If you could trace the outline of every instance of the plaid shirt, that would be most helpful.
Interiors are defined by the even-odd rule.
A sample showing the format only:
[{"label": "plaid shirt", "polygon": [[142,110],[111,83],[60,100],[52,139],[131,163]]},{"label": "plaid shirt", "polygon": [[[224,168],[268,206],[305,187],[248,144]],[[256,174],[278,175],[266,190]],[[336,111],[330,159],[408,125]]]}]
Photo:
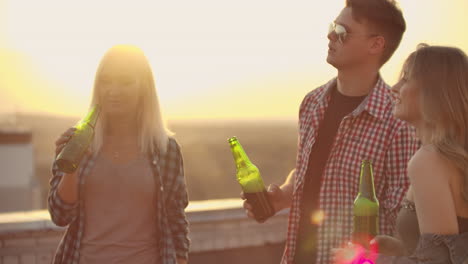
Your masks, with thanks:
[{"label": "plaid shirt", "polygon": [[[185,182],[182,155],[179,146],[175,140],[170,138],[168,144],[167,151],[163,156],[157,152],[147,156],[150,162],[158,192],[157,209],[157,222],[155,223],[159,231],[159,259],[158,263],[165,264],[176,264],[176,258],[188,258],[189,241],[188,236],[188,224],[184,210],[188,204],[188,199]],[[58,196],[58,186],[64,174],[58,171],[56,165],[53,166],[53,176],[50,182],[51,187],[48,198],[49,211],[53,222],[59,226],[68,226],[68,227],[60,243],[53,261],[54,264],[78,264],[80,255],[80,246],[84,231],[84,200],[81,194],[85,183],[86,177],[94,166],[94,158],[88,155],[82,162],[78,171],[79,187],[79,196],[78,201],[74,204],[67,204]]]},{"label": "plaid shirt", "polygon": [[[363,159],[369,159],[373,161],[374,176],[377,197],[380,202],[380,212],[379,225],[381,234],[393,234],[394,227],[399,205],[405,194],[409,185],[409,181],[406,174],[407,162],[419,146],[412,128],[402,121],[395,119],[392,114],[393,104],[389,88],[380,77],[375,86],[370,93],[358,107],[341,121],[322,175],[322,181],[319,196],[319,207],[325,216],[318,228],[317,251],[316,264],[330,264],[330,249],[341,246],[351,238],[353,219],[352,209],[354,200],[358,192],[360,170],[360,166]],[[324,85],[310,92],[304,99],[300,107],[299,122],[299,137],[295,176],[295,184],[289,218],[287,241],[282,261],[283,264],[293,263],[300,217],[300,203],[310,154],[316,140],[318,128],[327,108],[330,96],[329,92],[336,83],[336,78]]]}]

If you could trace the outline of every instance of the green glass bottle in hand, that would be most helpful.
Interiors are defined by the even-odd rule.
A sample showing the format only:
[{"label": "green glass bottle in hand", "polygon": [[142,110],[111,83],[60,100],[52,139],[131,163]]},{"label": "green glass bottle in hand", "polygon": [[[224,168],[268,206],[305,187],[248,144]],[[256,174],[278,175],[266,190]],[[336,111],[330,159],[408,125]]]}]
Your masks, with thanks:
[{"label": "green glass bottle in hand", "polygon": [[76,129],[73,135],[61,151],[56,158],[56,163],[60,171],[67,173],[72,173],[76,170],[93,139],[94,135],[94,128],[98,119],[100,111],[100,107],[96,105],[91,108],[86,117],[79,121],[75,126]]},{"label": "green glass bottle in hand", "polygon": [[354,218],[353,231],[353,242],[361,245],[366,248],[369,248],[369,243],[379,232],[379,203],[376,197],[372,165],[371,161],[363,160],[361,166],[359,189],[358,194],[354,202],[353,213]]},{"label": "green glass bottle in hand", "polygon": [[275,213],[273,208],[268,198],[267,192],[262,178],[258,169],[249,159],[236,137],[228,139],[236,165],[236,171],[237,179],[244,193],[244,195],[248,202],[252,207],[252,212],[255,218],[259,222],[263,222]]}]

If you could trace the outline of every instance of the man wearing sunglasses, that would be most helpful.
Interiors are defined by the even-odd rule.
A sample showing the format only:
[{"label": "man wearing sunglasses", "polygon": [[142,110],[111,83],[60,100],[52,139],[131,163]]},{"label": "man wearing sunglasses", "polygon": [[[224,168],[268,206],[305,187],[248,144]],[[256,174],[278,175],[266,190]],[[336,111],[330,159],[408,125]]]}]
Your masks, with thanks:
[{"label": "man wearing sunglasses", "polygon": [[[406,164],[419,145],[413,137],[413,131],[403,122],[395,119],[392,114],[392,101],[389,86],[382,80],[379,71],[383,64],[388,61],[398,46],[406,27],[404,19],[401,12],[392,0],[346,0],[346,6],[330,26],[327,62],[338,70],[337,77],[306,95],[300,107],[299,122],[299,139],[296,166],[282,186],[269,185],[269,197],[276,211],[286,208],[290,208],[288,232],[282,263],[289,264],[315,263],[322,264],[331,263],[330,250],[341,246],[351,239],[353,220],[352,215],[353,201],[358,191],[361,160],[367,159],[373,162],[376,192],[380,205],[379,225],[381,234],[392,234],[399,205],[409,185],[406,173]],[[252,218],[251,206],[245,201],[244,206]]]}]

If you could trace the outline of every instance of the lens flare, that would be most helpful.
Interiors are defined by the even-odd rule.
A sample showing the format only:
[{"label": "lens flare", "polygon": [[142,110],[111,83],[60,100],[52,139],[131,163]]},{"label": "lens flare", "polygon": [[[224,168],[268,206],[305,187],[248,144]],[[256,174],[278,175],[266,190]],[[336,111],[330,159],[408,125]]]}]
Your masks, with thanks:
[{"label": "lens flare", "polygon": [[348,245],[343,247],[335,253],[335,263],[338,264],[374,264],[377,256],[376,252],[366,250],[365,248],[358,244],[349,243]]},{"label": "lens flare", "polygon": [[325,215],[324,211],[320,210],[313,212],[310,219],[312,224],[316,225],[320,225],[324,220],[325,219]]}]

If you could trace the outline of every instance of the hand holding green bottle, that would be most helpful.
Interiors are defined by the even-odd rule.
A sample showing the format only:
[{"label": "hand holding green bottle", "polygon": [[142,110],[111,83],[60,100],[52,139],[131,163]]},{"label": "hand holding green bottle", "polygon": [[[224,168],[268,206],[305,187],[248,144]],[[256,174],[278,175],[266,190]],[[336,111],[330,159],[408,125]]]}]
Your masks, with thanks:
[{"label": "hand holding green bottle", "polygon": [[56,148],[55,152],[56,156],[62,151],[64,147],[68,142],[73,135],[76,129],[75,127],[71,127],[62,134],[55,142]]},{"label": "hand holding green bottle", "polygon": [[78,122],[73,131],[73,133],[69,130],[63,134],[67,136],[64,136],[55,143],[60,143],[57,147],[57,151],[59,152],[56,157],[56,163],[60,171],[67,173],[73,173],[77,169],[79,164],[86,153],[94,137],[94,128],[98,119],[100,111],[100,107],[95,104],[90,110],[85,118]]},{"label": "hand holding green bottle", "polygon": [[[287,196],[285,192],[281,187],[276,184],[270,184],[268,188],[267,189],[267,196],[272,206],[275,213],[282,210],[283,209],[288,208],[291,201]],[[240,195],[243,200],[244,200],[243,207],[246,210],[246,214],[251,218],[255,219],[255,216],[253,212],[253,208],[252,206],[246,198],[246,197],[243,191]]]},{"label": "hand holding green bottle", "polygon": [[263,222],[268,218],[274,215],[275,211],[271,203],[262,178],[258,169],[249,159],[236,137],[231,137],[228,141],[230,145],[234,160],[236,164],[236,175],[243,192],[243,196],[248,201],[251,206],[253,217],[259,222]]}]

